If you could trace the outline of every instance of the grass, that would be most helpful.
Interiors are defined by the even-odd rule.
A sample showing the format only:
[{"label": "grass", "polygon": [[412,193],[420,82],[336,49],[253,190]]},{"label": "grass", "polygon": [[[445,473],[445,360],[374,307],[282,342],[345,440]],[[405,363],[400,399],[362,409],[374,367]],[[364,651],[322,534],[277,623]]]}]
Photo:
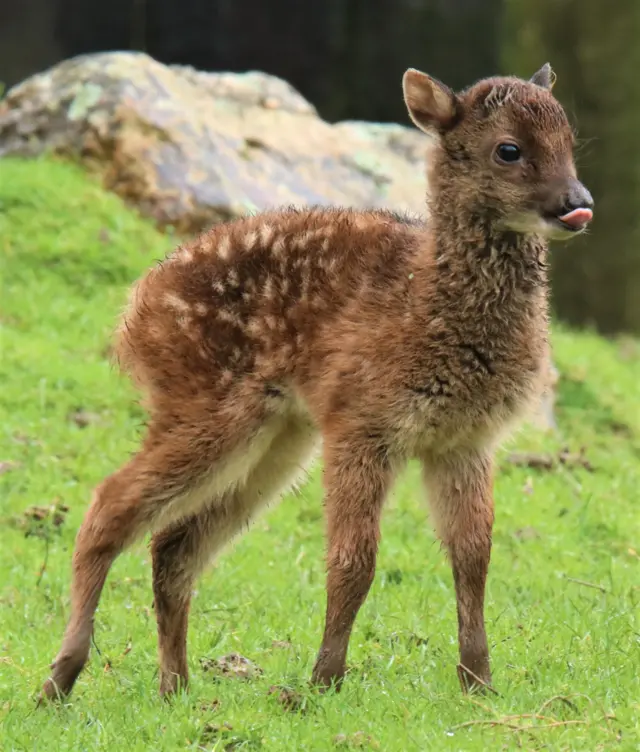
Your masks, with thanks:
[{"label": "grass", "polygon": [[[126,286],[173,243],[72,167],[54,162],[1,160],[0,165],[0,243],[2,264],[0,397],[0,750],[202,749],[324,750],[357,748],[387,750],[497,750],[501,749],[636,750],[640,747],[639,631],[640,345],[632,340],[614,342],[555,328],[555,355],[561,374],[557,436],[545,437],[528,429],[509,450],[551,452],[584,449],[594,471],[566,464],[545,472],[511,465],[503,452],[496,487],[497,520],[487,603],[487,617],[497,695],[462,697],[454,671],[457,659],[455,605],[450,570],[425,518],[416,466],[409,466],[387,505],[376,581],[356,623],[349,656],[351,670],[341,693],[317,697],[305,688],[320,639],[324,609],[323,532],[319,472],[297,498],[287,498],[219,559],[197,585],[189,637],[191,692],[168,705],[157,699],[156,647],[148,552],[144,543],[122,556],[113,568],[96,618],[96,648],[67,705],[34,710],[33,698],[59,646],[68,610],[70,563],[74,537],[94,486],[134,449],[143,417],[128,383],[108,366],[106,350],[115,318],[124,301]],[[252,679],[217,677],[200,663],[234,652],[247,657],[263,670]],[[286,710],[272,684],[300,694],[302,704],[297,713]]]}]

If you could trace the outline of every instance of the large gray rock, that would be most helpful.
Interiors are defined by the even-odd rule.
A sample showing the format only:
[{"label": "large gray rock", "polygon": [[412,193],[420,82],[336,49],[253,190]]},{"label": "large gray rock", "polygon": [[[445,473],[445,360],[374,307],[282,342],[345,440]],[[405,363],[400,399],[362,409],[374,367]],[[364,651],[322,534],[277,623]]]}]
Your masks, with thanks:
[{"label": "large gray rock", "polygon": [[[262,73],[203,73],[187,67],[162,65],[143,53],[98,53],[70,59],[12,88],[0,105],[0,155],[32,156],[49,151],[75,159],[101,175],[106,185],[163,227],[170,225],[183,232],[196,232],[213,223],[252,211],[285,204],[347,205],[361,208],[381,207],[424,214],[427,187],[423,162],[429,140],[414,128],[351,121],[331,125],[321,120],[314,107],[286,82]],[[534,420],[541,428],[553,427],[552,396],[547,398]]]},{"label": "large gray rock", "polygon": [[168,67],[141,53],[104,53],[73,58],[29,79],[10,90],[0,106],[0,154],[34,155],[49,150],[80,160],[103,175],[105,184],[159,223],[191,233],[219,220],[279,204],[345,204],[360,207],[386,207],[422,211],[426,183],[420,154],[427,140],[414,129],[353,123],[332,126],[319,118],[313,106],[282,80],[260,73],[205,73],[181,66]]}]

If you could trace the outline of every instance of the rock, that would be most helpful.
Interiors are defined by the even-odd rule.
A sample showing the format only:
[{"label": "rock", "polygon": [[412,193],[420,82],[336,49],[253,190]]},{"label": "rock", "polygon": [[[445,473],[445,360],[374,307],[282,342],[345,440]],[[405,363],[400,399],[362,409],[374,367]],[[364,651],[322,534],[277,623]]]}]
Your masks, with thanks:
[{"label": "rock", "polygon": [[301,96],[290,84],[283,80],[261,72],[252,71],[241,74],[237,73],[210,73],[199,71],[189,66],[169,66],[175,72],[179,74],[188,82],[205,92],[208,97],[231,100],[243,106],[256,106],[268,109],[278,109],[297,114],[318,116],[315,107]]},{"label": "rock", "polygon": [[262,669],[247,658],[237,653],[231,653],[217,659],[201,658],[200,662],[202,669],[206,672],[213,672],[216,676],[221,677],[247,679],[255,678],[263,673]]},{"label": "rock", "polygon": [[342,204],[360,207],[381,207],[422,212],[426,182],[420,153],[427,141],[416,129],[355,123],[332,126],[319,118],[313,106],[285,82],[262,73],[203,73],[184,66],[166,66],[141,53],[118,52],[81,56],[66,61],[13,87],[0,104],[0,155],[36,155],[48,150],[78,160],[101,174],[106,185],[163,227],[171,224],[180,231],[197,232],[214,222],[280,204]]},{"label": "rock", "polygon": [[[361,208],[381,207],[424,215],[427,188],[424,162],[430,140],[413,127],[348,121],[332,125],[322,120],[312,105],[284,81],[263,73],[204,73],[185,66],[164,66],[143,53],[117,52],[79,56],[66,61],[13,87],[0,103],[0,155],[34,156],[49,151],[71,158],[101,175],[105,185],[162,227],[173,226],[180,232],[195,233],[216,222],[278,205],[345,205]],[[546,398],[534,421],[540,428],[554,428],[552,396]]]}]

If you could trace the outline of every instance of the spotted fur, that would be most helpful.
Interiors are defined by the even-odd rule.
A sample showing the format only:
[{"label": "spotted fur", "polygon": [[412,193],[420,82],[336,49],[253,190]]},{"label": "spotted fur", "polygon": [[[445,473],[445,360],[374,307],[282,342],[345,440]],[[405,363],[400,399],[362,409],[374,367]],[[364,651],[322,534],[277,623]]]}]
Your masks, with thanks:
[{"label": "spotted fur", "polygon": [[[448,552],[453,568],[459,618],[460,674],[464,686],[491,681],[483,608],[493,518],[492,469],[495,447],[541,396],[547,365],[547,218],[550,211],[560,212],[569,189],[577,191],[570,129],[560,105],[543,84],[511,78],[485,80],[458,95],[424,74],[409,70],[403,84],[412,120],[436,137],[429,163],[430,185],[427,222],[385,211],[310,208],[270,211],[218,226],[180,247],[134,284],[116,336],[116,358],[142,391],[150,422],[138,453],[98,487],[78,535],[74,554],[71,617],[43,697],[68,694],[87,658],[95,611],[107,573],[116,556],[143,533],[152,531],[153,585],[158,625],[161,693],[169,693],[187,682],[186,631],[192,585],[211,557],[264,507],[300,481],[322,446],[327,524],[327,605],[324,635],[312,677],[321,686],[342,681],[350,632],[374,576],[382,504],[396,475],[409,457],[421,462],[436,529]],[[528,160],[512,168],[495,163],[494,146],[506,137],[520,142]]]}]

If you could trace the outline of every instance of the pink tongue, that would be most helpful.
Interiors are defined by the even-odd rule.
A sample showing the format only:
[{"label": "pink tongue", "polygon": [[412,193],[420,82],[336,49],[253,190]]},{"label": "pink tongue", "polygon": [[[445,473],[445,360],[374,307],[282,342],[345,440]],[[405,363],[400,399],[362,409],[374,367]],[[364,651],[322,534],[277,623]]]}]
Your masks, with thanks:
[{"label": "pink tongue", "polygon": [[585,208],[579,208],[559,217],[560,220],[571,227],[577,228],[582,227],[592,220],[593,214],[592,210]]}]

